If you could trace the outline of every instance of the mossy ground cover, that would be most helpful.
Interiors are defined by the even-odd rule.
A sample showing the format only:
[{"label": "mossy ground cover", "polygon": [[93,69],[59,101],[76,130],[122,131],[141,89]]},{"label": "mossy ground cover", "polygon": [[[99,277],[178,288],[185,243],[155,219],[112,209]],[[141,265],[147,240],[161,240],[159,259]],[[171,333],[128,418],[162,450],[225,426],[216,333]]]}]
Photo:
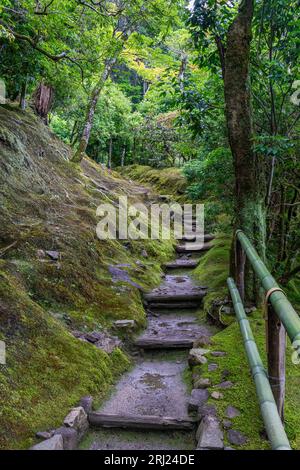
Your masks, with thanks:
[{"label": "mossy ground cover", "polygon": [[118,170],[124,175],[143,184],[150,186],[163,195],[172,195],[172,199],[180,203],[190,202],[186,194],[187,186],[187,181],[183,174],[181,169],[177,168],[155,169],[149,166],[131,165]]},{"label": "mossy ground cover", "polygon": [[[119,195],[127,195],[131,201],[143,202],[144,193],[138,185],[130,183],[115,173],[111,173],[87,158],[80,167],[69,163],[70,149],[60,141],[30,112],[23,112],[13,107],[7,109],[0,108],[1,126],[0,151],[1,155],[0,178],[1,191],[0,196],[0,252],[2,256],[0,270],[0,339],[6,342],[8,363],[0,368],[1,411],[0,448],[11,449],[27,448],[32,444],[35,432],[60,425],[69,408],[77,404],[82,395],[91,393],[101,402],[119,375],[129,367],[129,361],[124,352],[117,350],[109,356],[96,348],[73,337],[69,331],[76,329],[87,331],[111,327],[115,319],[135,319],[139,329],[145,324],[145,314],[139,289],[126,282],[113,280],[108,267],[123,263],[132,281],[136,281],[143,289],[149,289],[160,283],[161,273],[160,264],[169,259],[173,252],[173,243],[149,241],[126,243],[115,241],[100,241],[96,235],[96,208],[103,202],[117,203]],[[59,258],[55,261],[45,253],[49,250],[58,252]],[[142,256],[145,249],[148,257]]]},{"label": "mossy ground cover", "polygon": [[[218,370],[208,372],[207,365],[201,366],[200,370],[202,375],[211,379],[214,386],[225,380],[229,380],[235,384],[233,388],[221,391],[225,398],[221,400],[209,400],[217,407],[219,419],[225,419],[225,410],[230,405],[240,410],[241,414],[232,420],[233,428],[243,433],[248,439],[246,444],[238,449],[270,449],[270,445],[264,434],[264,428],[256,395],[256,391],[248,363],[239,327],[234,316],[223,316],[222,320],[230,325],[213,336],[211,350],[227,352],[225,357],[209,357],[209,363],[218,363]],[[206,314],[211,307],[214,300],[225,298],[228,294],[226,284],[228,273],[229,259],[231,240],[227,235],[217,235],[213,249],[203,256],[194,274],[201,282],[209,286],[210,291],[205,300],[204,306]],[[292,446],[298,450],[300,446],[300,368],[292,363],[292,350],[289,342],[287,347],[286,358],[286,395],[285,414],[286,430]],[[262,358],[266,366],[265,327],[262,310],[258,309],[249,316],[250,324]],[[224,380],[224,370],[227,374]],[[211,392],[217,389],[210,388]],[[227,438],[225,443],[229,445]]]}]

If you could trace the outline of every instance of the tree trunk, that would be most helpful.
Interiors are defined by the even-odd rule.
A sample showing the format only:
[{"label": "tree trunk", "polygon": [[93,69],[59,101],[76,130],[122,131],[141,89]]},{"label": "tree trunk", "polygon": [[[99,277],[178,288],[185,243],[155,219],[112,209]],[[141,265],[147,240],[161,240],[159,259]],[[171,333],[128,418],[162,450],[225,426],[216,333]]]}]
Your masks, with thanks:
[{"label": "tree trunk", "polygon": [[23,112],[26,108],[26,100],[27,82],[27,78],[26,76],[26,80],[22,83],[20,97],[20,107]]},{"label": "tree trunk", "polygon": [[188,64],[188,56],[185,54],[183,54],[181,60],[181,64],[179,74],[178,76],[180,88],[181,93],[185,92],[184,91],[184,82],[186,71]]},{"label": "tree trunk", "polygon": [[[252,36],[252,24],[254,5],[254,0],[242,0],[238,14],[228,32],[225,62],[225,78],[224,85],[225,93],[226,113],[229,141],[233,156],[235,171],[235,193],[236,217],[235,224],[237,229],[242,229],[254,244],[263,260],[265,256],[265,183],[263,163],[257,157],[253,150],[252,135],[253,128],[252,124],[251,101],[249,75],[249,66],[250,48]],[[252,300],[258,296],[253,277],[249,273],[246,266],[246,278],[245,295],[247,299]],[[231,265],[242,264],[236,267],[236,279],[244,267],[242,258],[240,263],[231,263]]]},{"label": "tree trunk", "polygon": [[73,162],[80,163],[83,158],[87,148],[93,124],[94,115],[99,98],[101,92],[106,82],[109,77],[111,70],[116,61],[116,58],[114,58],[106,61],[104,70],[98,82],[94,88],[91,95],[88,105],[86,114],[85,123],[79,144],[78,148],[72,159]]},{"label": "tree trunk", "polygon": [[53,88],[50,86],[43,84],[45,83],[40,83],[37,89],[34,94],[34,108],[37,114],[42,118],[46,125],[47,123],[48,125],[48,114],[50,110],[53,101],[54,93]]},{"label": "tree trunk", "polygon": [[124,167],[125,162],[126,148],[125,146],[124,146],[121,157],[121,167]]}]

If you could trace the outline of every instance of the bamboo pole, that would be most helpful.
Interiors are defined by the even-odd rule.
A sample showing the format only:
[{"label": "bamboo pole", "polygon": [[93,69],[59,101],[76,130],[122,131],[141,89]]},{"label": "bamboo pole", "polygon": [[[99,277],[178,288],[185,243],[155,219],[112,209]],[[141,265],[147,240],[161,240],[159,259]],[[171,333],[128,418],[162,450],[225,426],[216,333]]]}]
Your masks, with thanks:
[{"label": "bamboo pole", "polygon": [[278,284],[268,270],[249,240],[243,232],[238,230],[236,236],[244,250],[255,272],[260,280],[265,291],[268,292],[272,289],[277,288],[279,289],[275,291],[269,296],[269,300],[273,307],[276,314],[283,324],[286,331],[293,345],[296,341],[300,341],[300,319],[298,315],[284,293],[279,288]]},{"label": "bamboo pole", "polygon": [[233,279],[229,278],[227,282],[231,296],[237,319],[243,339],[248,360],[254,380],[262,416],[270,443],[273,450],[291,450],[291,448],[280,417],[277,408],[273,393],[255,341],[253,335],[250,324],[247,318],[239,292]]}]

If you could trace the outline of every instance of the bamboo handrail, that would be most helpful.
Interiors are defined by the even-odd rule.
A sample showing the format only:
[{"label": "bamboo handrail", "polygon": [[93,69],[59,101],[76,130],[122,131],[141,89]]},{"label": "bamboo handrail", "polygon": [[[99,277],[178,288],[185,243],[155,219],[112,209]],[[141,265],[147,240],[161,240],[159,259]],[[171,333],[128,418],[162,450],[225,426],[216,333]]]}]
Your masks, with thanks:
[{"label": "bamboo handrail", "polygon": [[255,384],[262,416],[270,443],[273,450],[291,450],[291,448],[280,417],[278,411],[272,390],[255,341],[253,335],[250,324],[247,318],[240,295],[233,279],[229,278],[227,281],[238,323],[243,337],[245,349]]}]

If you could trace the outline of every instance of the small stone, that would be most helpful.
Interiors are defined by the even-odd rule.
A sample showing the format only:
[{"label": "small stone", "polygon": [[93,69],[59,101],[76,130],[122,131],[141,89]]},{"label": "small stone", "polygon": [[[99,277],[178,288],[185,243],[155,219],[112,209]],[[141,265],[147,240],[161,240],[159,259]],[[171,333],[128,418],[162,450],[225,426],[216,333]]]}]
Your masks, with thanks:
[{"label": "small stone", "polygon": [[209,337],[207,336],[203,336],[199,338],[194,342],[193,348],[205,347],[211,345],[211,341]]},{"label": "small stone", "polygon": [[222,373],[222,380],[224,380],[230,376],[230,370],[229,372],[226,368]]},{"label": "small stone", "polygon": [[215,386],[216,388],[225,389],[229,389],[233,387],[235,385],[231,382],[229,381],[225,381]]},{"label": "small stone", "polygon": [[80,406],[81,407],[76,407],[71,410],[64,420],[64,425],[67,427],[73,428],[78,432],[79,436],[79,438],[81,438],[87,430],[89,426],[87,415],[84,409]]},{"label": "small stone", "polygon": [[198,411],[199,407],[203,406],[207,401],[209,397],[209,394],[207,390],[193,389],[191,395],[188,405],[188,411],[191,412]]},{"label": "small stone", "polygon": [[44,252],[53,260],[56,261],[60,258],[60,253],[57,251],[50,251],[52,250]]},{"label": "small stone", "polygon": [[226,429],[230,429],[232,426],[232,422],[230,420],[226,419],[224,419],[222,423],[224,428]]},{"label": "small stone", "polygon": [[37,250],[37,255],[38,259],[44,259],[45,257],[45,251],[41,249]]},{"label": "small stone", "polygon": [[82,397],[79,403],[79,406],[81,406],[87,414],[91,412],[93,407],[93,397],[91,396],[86,396]]},{"label": "small stone", "polygon": [[232,445],[236,445],[238,446],[243,445],[247,442],[247,438],[239,431],[235,430],[229,430],[227,434],[228,438],[228,440]]},{"label": "small stone", "polygon": [[77,431],[73,428],[62,426],[55,431],[55,435],[61,435],[63,439],[63,444],[64,450],[74,450],[77,448],[79,441],[79,435]]},{"label": "small stone", "polygon": [[84,338],[89,342],[93,344],[94,344],[101,339],[101,333],[97,332],[93,332],[85,334]]},{"label": "small stone", "polygon": [[228,406],[225,412],[225,416],[230,419],[232,419],[236,417],[240,416],[240,411],[234,407],[232,406]]},{"label": "small stone", "polygon": [[148,258],[149,257],[147,252],[144,248],[141,253],[141,256],[145,257],[143,258]]},{"label": "small stone", "polygon": [[213,416],[205,416],[200,424],[196,436],[198,440],[197,450],[198,449],[220,450],[224,448],[223,438],[223,433],[221,430],[218,419]]},{"label": "small stone", "polygon": [[36,437],[39,439],[44,439],[42,440],[49,439],[53,436],[53,433],[51,432],[45,431],[41,431],[43,432],[38,432],[36,433]]},{"label": "small stone", "polygon": [[208,366],[208,371],[210,372],[214,371],[218,369],[218,364],[212,363],[211,362]]},{"label": "small stone", "polygon": [[212,416],[217,417],[217,411],[215,405],[209,404],[204,404],[203,406],[199,408],[198,412],[198,416],[200,419],[200,420],[204,418],[206,416]]},{"label": "small stone", "polygon": [[216,400],[220,400],[224,398],[224,395],[222,393],[218,392],[213,392],[211,395],[212,398]]},{"label": "small stone", "polygon": [[227,314],[228,315],[233,314],[233,309],[232,311],[231,307],[229,307],[223,306],[222,308],[222,312],[223,314]]},{"label": "small stone", "polygon": [[199,378],[196,382],[195,380],[194,387],[196,389],[205,389],[211,386],[211,380],[207,378]]},{"label": "small stone", "polygon": [[188,362],[191,367],[194,366],[203,364],[207,363],[207,358],[203,356],[209,352],[209,350],[198,348],[192,348],[189,353]]},{"label": "small stone", "polygon": [[136,324],[137,323],[133,320],[118,320],[113,323],[114,327],[118,329],[134,329]]},{"label": "small stone", "polygon": [[212,351],[211,354],[213,357],[224,357],[228,354],[226,352],[218,351]]},{"label": "small stone", "polygon": [[31,450],[37,450],[42,451],[46,450],[49,451],[64,450],[63,443],[63,439],[62,435],[58,434],[50,438],[43,441],[42,442],[31,447]]}]

